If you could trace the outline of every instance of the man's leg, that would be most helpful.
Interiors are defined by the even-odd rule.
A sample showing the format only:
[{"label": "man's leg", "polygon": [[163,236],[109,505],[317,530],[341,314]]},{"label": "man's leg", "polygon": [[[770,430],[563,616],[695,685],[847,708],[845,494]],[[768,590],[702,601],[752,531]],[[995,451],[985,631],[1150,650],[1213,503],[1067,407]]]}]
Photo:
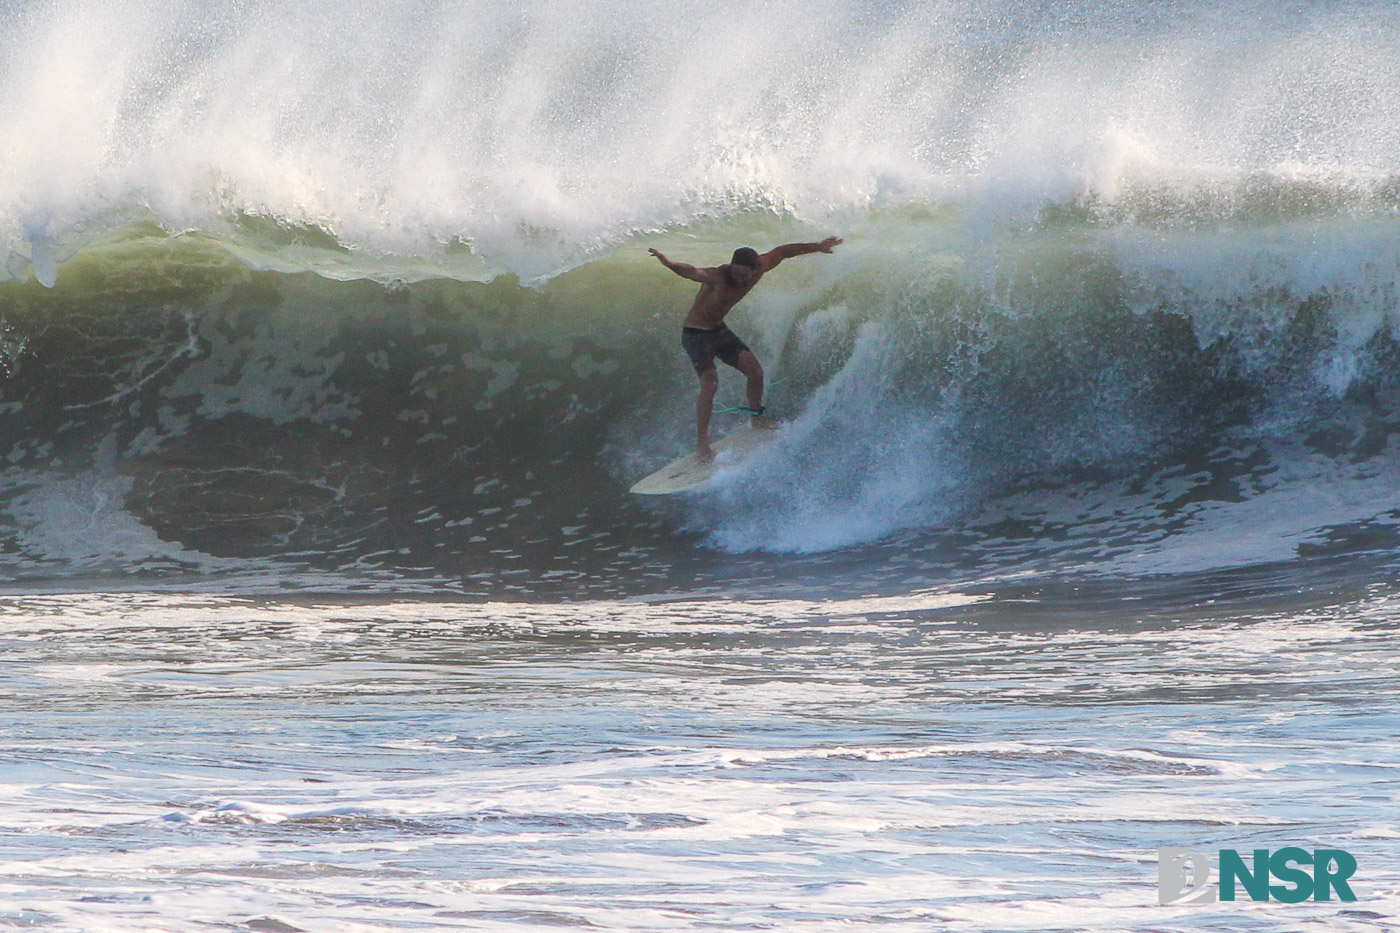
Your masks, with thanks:
[{"label": "man's leg", "polygon": [[715,454],[710,446],[708,430],[718,385],[717,371],[713,365],[698,373],[700,384],[696,410],[697,420],[697,438],[696,451],[699,458],[706,461],[714,459]]},{"label": "man's leg", "polygon": [[[739,355],[734,365],[747,379],[747,402],[750,409],[756,411],[762,407],[764,388],[764,370],[754,354],[746,348]],[[764,416],[754,415],[750,424],[755,428],[772,428],[778,425],[774,419]]]}]

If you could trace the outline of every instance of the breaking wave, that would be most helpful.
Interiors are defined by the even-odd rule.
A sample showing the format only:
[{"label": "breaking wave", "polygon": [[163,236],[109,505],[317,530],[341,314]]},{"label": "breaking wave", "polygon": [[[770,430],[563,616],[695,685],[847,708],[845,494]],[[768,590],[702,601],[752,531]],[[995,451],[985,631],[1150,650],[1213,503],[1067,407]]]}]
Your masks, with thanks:
[{"label": "breaking wave", "polygon": [[[0,560],[18,574],[235,572],[270,561],[364,578],[448,577],[488,591],[549,585],[659,590],[756,570],[763,554],[843,555],[857,578],[917,553],[1024,567],[1030,560],[1149,573],[1285,559],[1331,548],[1390,549],[1400,504],[1389,490],[1397,416],[1397,284],[1400,280],[1400,89],[1392,5],[1201,3],[1154,13],[1129,4],[1053,3],[1030,20],[1017,5],[803,3],[674,11],[583,1],[551,4],[447,3],[404,9],[345,2],[332,17],[297,4],[24,2],[0,12],[0,233],[1,503]],[[675,333],[691,293],[645,255],[648,245],[708,265],[742,242],[761,247],[830,233],[847,237],[835,255],[798,258],[772,273],[731,319],[769,369],[772,405],[789,423],[765,457],[700,494],[658,503],[628,499],[629,481],[685,451],[695,388]]]}]

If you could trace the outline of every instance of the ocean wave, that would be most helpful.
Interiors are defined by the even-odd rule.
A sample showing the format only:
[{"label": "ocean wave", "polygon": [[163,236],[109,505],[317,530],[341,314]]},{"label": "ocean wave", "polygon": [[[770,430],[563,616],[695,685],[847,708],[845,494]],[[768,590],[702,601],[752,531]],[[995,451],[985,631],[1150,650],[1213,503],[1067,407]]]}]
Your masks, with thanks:
[{"label": "ocean wave", "polygon": [[[1400,91],[1389,5],[1205,3],[1167,13],[1131,4],[1050,3],[1028,18],[1010,4],[910,3],[885,9],[841,0],[750,10],[743,30],[725,6],[690,11],[705,28],[677,31],[669,15],[593,0],[512,8],[469,2],[399,9],[346,0],[331,17],[283,2],[250,7],[184,0],[145,5],[29,0],[0,13],[0,111],[0,456],[7,458],[0,559],[22,572],[217,572],[265,559],[390,579],[459,577],[493,596],[548,585],[637,591],[695,584],[672,549],[721,555],[701,573],[716,582],[747,556],[864,553],[866,569],[909,546],[932,562],[975,537],[987,562],[1027,559],[1016,534],[1045,543],[1044,559],[1150,571],[1178,569],[1194,529],[1215,549],[1230,519],[1288,531],[1218,558],[1236,564],[1384,540],[1393,509],[1336,490],[1370,488],[1389,462],[1400,332],[1400,146],[1392,114]],[[695,380],[675,342],[689,290],[646,256],[648,246],[703,264],[722,262],[736,245],[815,239],[832,232],[847,238],[835,255],[786,262],[732,316],[770,373],[769,404],[788,424],[766,457],[695,496],[642,504],[624,495],[629,482],[687,449]],[[1024,506],[1035,490],[1094,500],[1095,540]],[[1277,525],[1260,503],[1309,500],[1336,504]],[[77,518],[95,501],[89,526],[123,530],[109,561]],[[729,375],[720,402],[740,400]]]},{"label": "ocean wave", "polygon": [[[1281,472],[1332,484],[1363,480],[1387,459],[1397,385],[1395,219],[1307,217],[1252,228],[1044,222],[991,235],[942,209],[869,213],[835,254],[786,262],[734,313],[734,323],[769,369],[770,403],[788,423],[767,456],[702,494],[650,505],[627,499],[629,481],[684,451],[693,417],[694,379],[675,343],[689,288],[644,255],[652,243],[698,262],[721,262],[734,242],[771,243],[813,235],[796,219],[747,214],[636,238],[607,256],[529,286],[510,274],[479,282],[448,277],[332,278],[295,264],[304,249],[354,254],[296,238],[262,247],[277,263],[249,263],[247,244],[202,233],[169,234],[145,221],[107,235],[62,263],[52,289],[34,281],[0,283],[9,359],[1,413],[11,560],[32,567],[115,568],[76,520],[44,514],[44,503],[79,503],[104,488],[102,519],[147,554],[133,568],[212,572],[269,556],[369,574],[458,573],[503,586],[519,566],[523,587],[648,574],[660,589],[680,570],[656,556],[665,536],[679,534],[729,553],[834,553],[914,534],[1003,534],[990,519],[1027,490],[1101,489],[1110,521],[1095,560],[1150,569],[1159,538],[1188,532],[1180,497],[1219,502],[1228,514],[1262,516],[1229,505],[1273,489]],[[1328,493],[1346,509],[1316,512],[1286,536],[1287,550],[1326,541],[1329,526],[1388,521],[1389,510]],[[1221,560],[1278,559],[1278,547],[1262,542]],[[1025,533],[1053,540],[1051,525],[1023,514]],[[733,375],[722,379],[722,403],[741,391]]]}]

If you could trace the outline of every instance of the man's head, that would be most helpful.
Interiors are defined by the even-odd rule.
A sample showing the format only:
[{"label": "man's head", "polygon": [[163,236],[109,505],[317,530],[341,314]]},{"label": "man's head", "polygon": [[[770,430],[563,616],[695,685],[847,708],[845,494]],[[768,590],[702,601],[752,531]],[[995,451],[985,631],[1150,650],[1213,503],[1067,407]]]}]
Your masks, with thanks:
[{"label": "man's head", "polygon": [[756,275],[759,263],[759,254],[752,247],[740,247],[734,251],[729,266],[729,277],[736,286],[743,287],[751,283]]}]

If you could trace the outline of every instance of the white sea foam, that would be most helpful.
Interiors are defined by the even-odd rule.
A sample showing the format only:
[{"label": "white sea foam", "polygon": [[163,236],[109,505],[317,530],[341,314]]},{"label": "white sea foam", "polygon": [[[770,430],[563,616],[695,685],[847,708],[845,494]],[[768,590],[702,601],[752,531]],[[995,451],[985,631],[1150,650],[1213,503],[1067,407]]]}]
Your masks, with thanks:
[{"label": "white sea foam", "polygon": [[[1400,908],[1383,804],[1393,795],[1395,742],[1384,730],[1384,686],[1400,674],[1386,629],[1395,609],[1385,596],[1305,614],[1081,627],[1050,633],[1028,626],[818,625],[827,612],[954,614],[986,610],[980,603],[938,595],[826,603],[802,600],[573,604],[325,603],[89,593],[0,599],[0,638],[7,653],[0,818],[18,853],[0,867],[0,910],[7,919],[85,929],[186,931],[212,924],[377,930],[460,925],[502,931],[543,922],[589,923],[617,930],[782,925],[798,915],[814,930],[877,922],[887,929],[1160,929],[1153,858],[1157,845],[1342,844],[1366,866],[1356,929],[1381,930]],[[1236,913],[1170,914],[1185,929],[1217,928]],[[1315,906],[1306,915],[1331,924],[1348,905]]]},{"label": "white sea foam", "polygon": [[342,0],[329,13],[288,2],[246,7],[187,0],[154,3],[33,0],[7,9],[0,58],[0,149],[0,236],[48,284],[71,248],[113,217],[148,208],[170,229],[217,229],[240,212],[320,227],[371,252],[421,253],[426,245],[464,238],[494,266],[533,276],[594,256],[633,230],[676,225],[738,204],[813,216],[932,197],[971,198],[979,217],[1017,216],[1086,192],[1113,201],[1142,188],[1224,189],[1255,173],[1362,185],[1398,171],[1393,23],[1372,4],[1346,6],[1240,4],[1223,30],[1213,3],[1164,15],[1113,3],[1085,21],[1072,3],[1041,6],[1033,19],[1011,4],[923,2],[878,10],[847,0],[751,7],[697,5],[680,14],[599,0],[505,8],[480,1],[405,8]]},{"label": "white sea foam", "polygon": [[61,562],[70,566],[100,570],[104,568],[128,570],[137,566],[184,565],[208,570],[235,569],[240,563],[194,551],[160,539],[156,533],[125,510],[125,498],[132,488],[132,479],[96,471],[73,477],[49,474],[10,474],[4,486],[25,490],[11,495],[6,509],[20,528],[20,537],[33,560]]}]

